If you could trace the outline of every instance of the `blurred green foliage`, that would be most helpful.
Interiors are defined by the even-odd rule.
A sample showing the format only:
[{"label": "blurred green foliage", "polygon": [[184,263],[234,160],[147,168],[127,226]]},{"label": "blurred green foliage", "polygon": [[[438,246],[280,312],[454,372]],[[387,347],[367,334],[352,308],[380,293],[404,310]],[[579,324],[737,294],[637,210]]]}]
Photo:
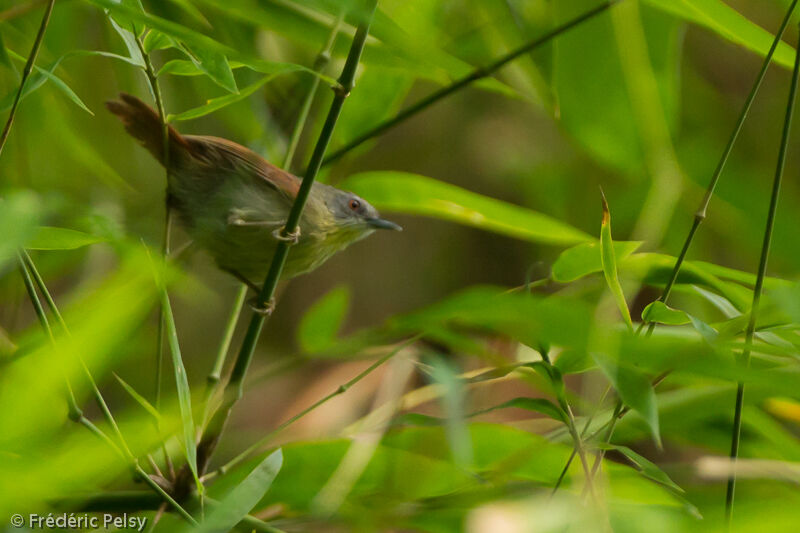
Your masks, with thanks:
[{"label": "blurred green foliage", "polygon": [[[790,151],[751,364],[740,362],[777,147],[797,28],[790,24],[667,304],[653,303],[668,280],[702,195],[789,0],[625,0],[354,149],[323,169],[322,180],[356,192],[403,224],[404,233],[372,236],[286,288],[258,346],[254,368],[203,485],[205,494],[181,494],[180,502],[208,532],[242,528],[270,531],[633,531],[725,530],[723,515],[728,452],[736,381],[746,384],[742,460],[733,525],[735,531],[791,531],[799,519],[797,490],[780,472],[795,472],[800,458],[800,326],[796,213],[800,205],[797,150]],[[153,61],[170,121],[182,132],[233,139],[276,163],[282,162],[309,86],[320,81],[292,170],[302,176],[356,27],[365,16],[356,0],[66,0],[57,2],[0,163],[0,521],[13,514],[128,508],[155,522],[162,497],[130,479],[132,462],[165,480],[173,479],[165,453],[180,471],[189,456],[193,470],[197,435],[220,397],[208,379],[237,285],[192,246],[162,265],[158,259],[164,216],[164,173],[102,107],[120,91],[152,98],[143,67]],[[341,148],[425,96],[464,77],[601,3],[593,0],[380,0],[353,91],[337,124],[331,149]],[[44,1],[0,0],[0,113],[9,114],[41,17]],[[36,317],[20,277],[20,249],[28,249],[64,316]],[[160,402],[155,399],[156,308],[165,305],[168,356]],[[316,57],[340,15],[343,22],[325,70],[314,72]],[[105,441],[69,419],[68,388]],[[116,418],[110,422],[94,404],[90,371]],[[617,397],[627,406],[610,442],[603,442]],[[154,530],[191,529],[175,513],[167,513]],[[614,225],[603,224],[599,185],[607,196]],[[659,325],[652,336],[636,335],[642,317]],[[579,455],[550,499],[573,448]],[[592,487],[585,470],[604,453]],[[180,228],[172,236],[176,251],[189,240]],[[52,339],[36,319],[48,318]]]}]

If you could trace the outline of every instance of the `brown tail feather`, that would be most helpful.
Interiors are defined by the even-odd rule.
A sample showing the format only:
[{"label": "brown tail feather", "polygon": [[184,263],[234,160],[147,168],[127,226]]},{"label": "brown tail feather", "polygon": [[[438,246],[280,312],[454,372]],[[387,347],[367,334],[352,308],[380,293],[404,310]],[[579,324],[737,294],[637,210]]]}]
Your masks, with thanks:
[{"label": "brown tail feather", "polygon": [[[164,153],[162,127],[158,114],[149,106],[139,99],[126,93],[121,93],[119,101],[106,101],[106,106],[111,112],[119,117],[123,123],[127,132],[141,143],[160,162],[164,165]],[[172,127],[168,126],[170,145],[170,167],[179,161],[184,153],[190,149],[186,139]]]}]

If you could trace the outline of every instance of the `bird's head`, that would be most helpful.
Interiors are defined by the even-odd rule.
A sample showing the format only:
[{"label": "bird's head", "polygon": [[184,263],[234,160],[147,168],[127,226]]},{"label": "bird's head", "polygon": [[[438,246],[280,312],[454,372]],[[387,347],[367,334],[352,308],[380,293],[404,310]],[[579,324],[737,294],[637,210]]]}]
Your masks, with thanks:
[{"label": "bird's head", "polygon": [[326,206],[332,216],[334,224],[338,229],[348,233],[357,233],[365,236],[376,229],[384,229],[401,231],[402,227],[395,223],[381,218],[377,210],[365,200],[350,192],[340,190],[326,185]]}]

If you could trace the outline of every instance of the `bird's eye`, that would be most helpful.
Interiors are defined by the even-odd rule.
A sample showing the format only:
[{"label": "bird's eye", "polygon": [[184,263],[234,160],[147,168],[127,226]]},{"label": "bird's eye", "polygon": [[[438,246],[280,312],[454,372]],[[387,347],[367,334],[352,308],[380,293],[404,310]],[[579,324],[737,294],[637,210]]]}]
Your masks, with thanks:
[{"label": "bird's eye", "polygon": [[361,202],[357,199],[351,199],[349,203],[349,207],[354,211],[358,211],[361,207]]}]

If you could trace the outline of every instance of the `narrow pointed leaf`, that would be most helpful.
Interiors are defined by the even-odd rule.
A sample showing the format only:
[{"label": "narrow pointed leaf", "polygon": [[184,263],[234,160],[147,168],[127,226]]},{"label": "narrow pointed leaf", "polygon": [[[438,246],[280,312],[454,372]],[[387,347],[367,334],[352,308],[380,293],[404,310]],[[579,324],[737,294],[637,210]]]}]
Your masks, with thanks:
[{"label": "narrow pointed leaf", "polygon": [[629,310],[618,276],[615,250],[611,234],[610,212],[604,195],[602,199],[603,212],[600,241],[602,267],[606,281],[613,295],[622,316],[628,328],[632,330],[633,326]]}]

